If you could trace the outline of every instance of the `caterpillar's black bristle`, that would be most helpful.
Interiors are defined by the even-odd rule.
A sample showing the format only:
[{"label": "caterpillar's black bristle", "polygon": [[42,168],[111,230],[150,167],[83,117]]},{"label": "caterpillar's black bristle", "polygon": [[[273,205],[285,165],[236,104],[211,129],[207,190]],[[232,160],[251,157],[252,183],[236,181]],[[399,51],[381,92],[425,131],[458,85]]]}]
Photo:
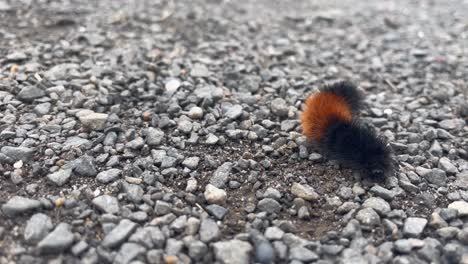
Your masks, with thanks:
[{"label": "caterpillar's black bristle", "polygon": [[391,154],[391,150],[386,141],[382,138],[377,136],[374,131],[358,123],[347,123],[337,120],[330,125],[322,142],[324,149],[330,158],[340,161],[355,168],[362,169],[372,178],[381,178],[389,174],[393,169]]},{"label": "caterpillar's black bristle", "polygon": [[362,108],[363,100],[364,96],[357,88],[354,84],[345,81],[341,81],[333,84],[324,86],[319,90],[322,92],[328,92],[336,95],[344,99],[354,115],[356,115]]}]

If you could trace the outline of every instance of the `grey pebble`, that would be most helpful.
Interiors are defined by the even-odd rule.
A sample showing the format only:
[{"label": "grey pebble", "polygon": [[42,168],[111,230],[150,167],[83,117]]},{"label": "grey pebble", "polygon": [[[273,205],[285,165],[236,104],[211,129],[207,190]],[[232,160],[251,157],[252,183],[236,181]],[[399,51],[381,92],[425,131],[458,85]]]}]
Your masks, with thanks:
[{"label": "grey pebble", "polygon": [[230,240],[228,241],[222,241],[214,243],[213,244],[214,253],[216,257],[216,259],[222,263],[239,264],[250,263],[250,255],[254,248],[247,242],[239,240]]},{"label": "grey pebble", "polygon": [[82,240],[80,241],[74,245],[71,249],[72,254],[77,257],[81,255],[88,249],[89,245],[84,241]]},{"label": "grey pebble", "polygon": [[45,91],[41,89],[34,86],[27,86],[23,88],[22,88],[18,94],[18,99],[22,101],[28,102],[32,102],[35,99],[42,97],[46,95]]},{"label": "grey pebble", "polygon": [[7,204],[2,205],[2,211],[8,216],[13,217],[19,214],[26,213],[40,208],[42,203],[37,200],[35,200],[20,196],[15,196],[8,200]]},{"label": "grey pebble", "polygon": [[49,232],[53,227],[52,221],[51,221],[50,217],[42,213],[38,213],[36,214],[35,214],[27,221],[26,226],[24,232],[24,239],[29,243],[35,243],[43,239]]},{"label": "grey pebble", "polygon": [[213,185],[218,188],[222,188],[225,187],[226,183],[228,182],[231,171],[233,166],[233,162],[225,162],[220,166],[218,167],[211,177],[210,182]]},{"label": "grey pebble", "polygon": [[108,114],[101,113],[97,113],[90,111],[92,112],[86,112],[79,116],[79,119],[83,127],[87,128],[91,130],[103,130],[105,129],[107,120],[109,116]]},{"label": "grey pebble", "polygon": [[229,210],[225,208],[216,204],[212,204],[205,207],[208,212],[209,213],[217,219],[220,220],[222,220],[227,213],[228,211]]},{"label": "grey pebble", "polygon": [[311,262],[317,260],[319,257],[316,253],[304,247],[301,246],[291,247],[289,254],[289,260],[298,260],[304,262]]},{"label": "grey pebble", "polygon": [[377,197],[373,197],[366,199],[362,205],[365,208],[371,208],[381,215],[384,216],[389,214],[391,210],[391,208],[388,202],[387,202],[381,198]]},{"label": "grey pebble", "polygon": [[269,198],[265,198],[259,201],[257,206],[258,210],[267,212],[268,213],[279,213],[281,210],[281,206],[276,200]]},{"label": "grey pebble", "polygon": [[103,171],[98,174],[97,173],[96,180],[102,183],[108,183],[112,182],[116,180],[120,177],[122,171],[119,169],[108,169],[110,170]]},{"label": "grey pebble", "polygon": [[273,246],[267,241],[262,241],[258,243],[257,243],[255,247],[255,257],[256,261],[263,264],[274,263],[276,255]]},{"label": "grey pebble", "polygon": [[218,226],[215,221],[209,218],[205,218],[201,220],[201,222],[199,230],[200,240],[205,243],[210,242],[217,239],[220,235],[220,231]]},{"label": "grey pebble", "polygon": [[106,213],[113,214],[117,214],[120,210],[119,202],[118,201],[115,197],[106,194],[97,197],[92,200],[93,205],[95,206],[102,211]]},{"label": "grey pebble", "polygon": [[66,183],[67,183],[70,178],[72,174],[72,169],[61,169],[56,172],[52,173],[47,176],[48,180],[52,182],[58,186],[62,186]]},{"label": "grey pebble", "polygon": [[102,246],[109,248],[113,248],[118,246],[124,242],[138,226],[137,224],[129,220],[126,219],[122,219],[116,227],[112,229],[112,231],[105,236],[102,242]]},{"label": "grey pebble", "polygon": [[391,201],[396,195],[396,193],[392,191],[378,185],[374,185],[370,190],[370,192],[372,192],[378,196],[386,200]]},{"label": "grey pebble", "polygon": [[74,240],[74,236],[71,230],[71,226],[66,223],[59,223],[56,228],[38,243],[37,247],[41,253],[59,253],[64,251],[69,248],[72,244]]},{"label": "grey pebble", "polygon": [[234,120],[241,116],[242,115],[243,107],[240,105],[233,105],[233,106],[229,108],[225,114],[226,117],[232,120]]},{"label": "grey pebble", "polygon": [[136,243],[132,243],[130,242],[128,243],[124,243],[121,247],[115,258],[113,263],[120,264],[127,264],[139,256],[144,254],[147,250],[142,246]]},{"label": "grey pebble", "polygon": [[371,226],[375,226],[379,224],[380,224],[380,218],[378,214],[376,213],[374,209],[370,208],[365,208],[360,210],[359,210],[357,214],[356,215],[356,219],[364,225]]},{"label": "grey pebble", "polygon": [[205,255],[208,251],[208,246],[204,243],[201,241],[197,240],[189,243],[188,248],[188,252],[189,256],[195,260],[201,260]]},{"label": "grey pebble", "polygon": [[181,164],[188,168],[193,170],[197,168],[200,161],[200,158],[195,156],[196,157],[189,157],[185,159]]},{"label": "grey pebble", "polygon": [[410,217],[406,219],[406,220],[403,227],[403,234],[410,237],[417,237],[421,235],[421,234],[424,230],[428,222],[427,219],[423,218],[414,217]]},{"label": "grey pebble", "polygon": [[33,148],[23,147],[17,147],[5,146],[1,148],[0,152],[5,155],[11,159],[15,161],[21,160],[24,162],[28,162],[32,159],[34,154],[34,150]]}]

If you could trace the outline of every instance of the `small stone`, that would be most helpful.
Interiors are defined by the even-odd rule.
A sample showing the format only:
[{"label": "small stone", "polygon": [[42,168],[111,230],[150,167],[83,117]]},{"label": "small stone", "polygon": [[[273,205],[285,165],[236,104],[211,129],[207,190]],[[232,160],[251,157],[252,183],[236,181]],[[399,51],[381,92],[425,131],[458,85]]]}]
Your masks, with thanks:
[{"label": "small stone", "polygon": [[223,190],[218,188],[211,184],[208,184],[205,188],[205,190],[204,195],[206,200],[210,203],[220,204],[224,204],[226,200],[227,196],[226,191]]},{"label": "small stone", "polygon": [[459,231],[457,235],[457,239],[461,242],[466,245],[468,244],[468,229],[466,228],[462,229],[464,230]]},{"label": "small stone", "polygon": [[189,111],[188,116],[192,119],[198,119],[202,118],[204,113],[203,114],[203,109],[199,107],[196,106],[192,107]]},{"label": "small stone", "polygon": [[51,108],[51,103],[47,102],[39,104],[34,107],[34,111],[39,115],[44,115],[48,114]]},{"label": "small stone", "polygon": [[361,223],[364,225],[371,226],[375,226],[379,224],[380,224],[380,218],[378,214],[371,208],[363,208],[365,209],[361,209],[356,215],[356,219]]},{"label": "small stone", "polygon": [[276,262],[275,261],[275,251],[272,245],[267,241],[258,242],[255,248],[255,257],[257,262],[263,264],[267,264]]},{"label": "small stone", "polygon": [[185,134],[189,134],[192,131],[193,127],[193,123],[190,121],[185,119],[181,119],[177,124],[177,127],[181,132]]},{"label": "small stone", "polygon": [[199,157],[188,157],[190,158],[186,158],[181,164],[188,168],[193,170],[197,168],[199,163],[200,159]]},{"label": "small stone", "polygon": [[200,224],[200,220],[194,217],[189,217],[187,221],[186,234],[188,235],[192,235],[192,236],[198,233]]},{"label": "small stone", "polygon": [[116,255],[113,263],[120,264],[126,264],[131,263],[131,261],[135,259],[146,251],[144,247],[136,243],[124,243],[121,247],[117,255]]},{"label": "small stone", "polygon": [[147,111],[143,112],[142,116],[143,120],[147,122],[150,121],[151,121],[152,117],[152,113]]},{"label": "small stone", "polygon": [[281,210],[281,206],[276,200],[269,198],[265,198],[259,201],[257,206],[258,210],[263,211],[269,213],[279,213]]},{"label": "small stone", "polygon": [[457,173],[458,171],[457,167],[451,163],[451,162],[448,158],[444,157],[443,157],[441,158],[440,159],[438,165],[441,169],[448,173],[453,174]]},{"label": "small stone", "polygon": [[217,144],[219,140],[219,138],[215,135],[211,133],[209,134],[208,134],[206,139],[205,142],[206,144],[211,145]]},{"label": "small stone", "polygon": [[[28,55],[26,53],[19,51],[15,51],[11,53],[9,53],[6,57],[6,61],[11,62],[17,62],[21,61],[26,60],[28,59]],[[11,10],[11,6],[6,3],[7,2],[2,1],[1,3],[0,1],[0,11],[9,11]]]},{"label": "small stone", "polygon": [[181,86],[181,82],[177,79],[172,79],[165,83],[165,88],[168,93],[171,94],[175,93],[180,86]]},{"label": "small stone", "polygon": [[447,207],[451,209],[456,209],[458,212],[459,216],[463,216],[463,217],[468,215],[468,203],[464,201],[457,201],[453,202]]},{"label": "small stone", "polygon": [[270,227],[268,227],[265,231],[265,237],[270,240],[281,240],[283,237],[285,232],[278,227],[274,226]]},{"label": "small stone", "polygon": [[127,143],[125,146],[128,148],[135,150],[141,149],[144,146],[145,142],[142,137],[138,137],[133,140]]},{"label": "small stone", "polygon": [[151,127],[149,128],[148,128],[146,136],[146,143],[150,146],[156,146],[160,145],[163,141],[165,134],[162,130],[155,128]]},{"label": "small stone", "polygon": [[316,260],[320,257],[317,254],[310,250],[304,247],[298,246],[297,246],[290,249],[289,258],[289,260],[298,260],[304,262],[311,262]]},{"label": "small stone", "polygon": [[83,127],[87,128],[91,130],[104,130],[106,126],[106,123],[108,118],[108,114],[91,112],[86,112],[85,114],[81,115],[77,114],[79,117],[80,122],[82,123]]},{"label": "small stone", "polygon": [[[164,251],[160,249],[150,249],[146,254],[146,259],[147,259],[149,264],[155,264],[170,263],[177,264],[178,259],[177,258],[176,256],[172,256],[170,257],[175,257],[175,261],[173,262],[163,262],[163,259]],[[167,255],[166,257],[168,257]]]},{"label": "small stone", "polygon": [[190,72],[191,76],[194,77],[208,77],[212,74],[211,73],[205,65],[199,63],[195,63],[197,64],[194,64]]},{"label": "small stone", "polygon": [[201,241],[195,240],[197,241],[190,242],[188,246],[188,253],[190,257],[196,260],[201,260],[204,256],[207,253],[208,249],[207,245]]},{"label": "small stone", "polygon": [[284,99],[280,98],[277,98],[271,101],[271,109],[272,113],[280,117],[287,117],[289,112],[289,108]]},{"label": "small stone", "polygon": [[395,242],[395,250],[400,253],[410,253],[412,250],[422,248],[424,245],[424,241],[419,239],[409,238],[411,239],[400,239]]},{"label": "small stone", "polygon": [[74,168],[73,172],[79,176],[92,177],[96,176],[98,172],[97,171],[94,158],[90,156],[83,156],[75,161]]},{"label": "small stone", "polygon": [[40,213],[36,213],[38,214],[35,214],[30,218],[26,224],[26,227],[24,233],[24,239],[29,243],[35,243],[43,239],[49,232],[53,227],[51,219],[47,215]]},{"label": "small stone", "polygon": [[216,204],[212,204],[207,206],[206,205],[206,210],[217,219],[220,220],[222,220],[227,213],[228,211],[227,209],[223,207]]},{"label": "small stone", "polygon": [[0,153],[1,153],[5,155],[14,161],[22,160],[22,161],[26,163],[32,160],[34,153],[34,149],[25,147],[15,147],[5,146],[1,148]]},{"label": "small stone", "polygon": [[13,196],[6,204],[2,205],[2,210],[6,215],[11,217],[24,213],[38,209],[41,207],[41,202],[31,199],[20,196]]},{"label": "small stone", "polygon": [[42,97],[46,95],[45,91],[41,89],[34,86],[27,86],[23,88],[22,88],[18,94],[18,99],[21,101],[27,102],[31,102],[35,99]]},{"label": "small stone", "polygon": [[185,229],[187,224],[187,216],[185,215],[181,215],[172,222],[170,226],[171,228],[172,229],[179,233]]},{"label": "small stone", "polygon": [[141,223],[146,221],[148,218],[148,214],[146,212],[142,211],[136,211],[138,212],[134,212],[129,215],[128,216],[129,219],[135,222]]},{"label": "small stone", "polygon": [[277,200],[279,200],[282,196],[282,195],[277,189],[270,187],[268,187],[265,191],[263,195],[263,198],[271,198]]},{"label": "small stone", "polygon": [[443,154],[443,150],[441,144],[436,140],[435,139],[429,150],[430,151],[428,152],[437,157],[439,157]]},{"label": "small stone", "polygon": [[60,223],[56,228],[43,239],[38,243],[37,247],[41,253],[59,253],[64,251],[69,248],[72,244],[74,240],[74,236],[72,232],[71,233],[71,228],[69,224],[65,223]]},{"label": "small stone", "polygon": [[79,256],[83,254],[89,246],[85,241],[82,240],[77,243],[71,248],[71,251],[73,255],[78,257]]},{"label": "small stone", "polygon": [[444,186],[446,185],[447,177],[445,171],[437,168],[435,169],[434,169],[430,172],[424,176],[428,182],[434,184],[438,186]]},{"label": "small stone", "polygon": [[64,205],[66,200],[62,197],[58,197],[60,198],[57,198],[54,202],[56,208],[58,208]]},{"label": "small stone", "polygon": [[159,216],[169,214],[172,210],[172,205],[168,203],[161,200],[157,200],[159,201],[156,201],[155,210],[154,208],[155,214]]},{"label": "small stone", "polygon": [[250,255],[253,249],[251,245],[247,242],[239,240],[232,240],[228,241],[224,241],[213,243],[213,247],[216,258],[219,262],[226,264],[241,264],[250,263]]},{"label": "small stone", "polygon": [[299,208],[298,213],[298,217],[299,219],[308,220],[310,217],[310,213],[307,207],[305,206],[303,206]]},{"label": "small stone", "polygon": [[113,248],[118,246],[126,240],[138,226],[137,224],[129,220],[125,219],[122,219],[116,227],[112,229],[110,233],[107,234],[102,242],[102,246],[109,248]]},{"label": "small stone", "polygon": [[163,169],[167,168],[171,168],[175,167],[177,163],[177,159],[173,157],[169,156],[164,156],[162,159],[161,164],[161,168]]},{"label": "small stone", "polygon": [[304,185],[297,183],[293,183],[292,187],[291,188],[291,193],[305,200],[312,201],[318,200],[319,199],[319,195],[315,192],[313,188],[308,185]]},{"label": "small stone", "polygon": [[108,183],[116,180],[120,177],[121,173],[121,170],[119,169],[108,169],[110,170],[103,171],[99,173],[96,177],[96,180],[102,183]]},{"label": "small stone", "polygon": [[448,120],[444,120],[440,122],[439,121],[439,126],[444,129],[448,130],[452,130],[457,131],[461,129],[465,126],[466,122],[462,119],[450,119]]},{"label": "small stone", "polygon": [[66,141],[63,144],[63,149],[67,149],[72,148],[84,146],[89,146],[91,142],[89,140],[78,137],[68,137]]},{"label": "small stone", "polygon": [[218,226],[215,221],[209,218],[206,218],[202,219],[201,224],[199,230],[200,240],[206,243],[215,240],[219,237],[220,233],[219,227]]},{"label": "small stone", "polygon": [[198,188],[198,184],[197,180],[192,178],[192,179],[187,180],[187,185],[185,191],[191,193],[195,192]]},{"label": "small stone", "polygon": [[436,232],[436,234],[445,240],[448,240],[456,238],[460,230],[456,227],[450,226],[446,227],[439,228]]},{"label": "small stone", "polygon": [[233,105],[233,106],[229,108],[225,114],[226,117],[232,120],[234,120],[241,116],[242,115],[243,107],[240,105]]},{"label": "small stone", "polygon": [[140,203],[143,198],[144,191],[142,187],[140,185],[136,184],[130,184],[126,182],[123,182],[122,186],[127,196],[127,199],[132,202],[136,203]]},{"label": "small stone", "polygon": [[113,214],[117,214],[120,210],[119,204],[117,198],[114,197],[109,195],[102,195],[93,199],[92,204],[102,211],[106,213]]},{"label": "small stone", "polygon": [[362,206],[366,208],[371,208],[375,210],[378,213],[383,216],[388,215],[389,212],[390,214],[391,209],[389,203],[382,199],[383,198],[375,197],[371,197],[364,201],[364,202]]},{"label": "small stone", "polygon": [[234,164],[230,162],[226,162],[219,166],[213,174],[210,180],[211,184],[218,188],[224,188],[229,179],[229,176],[231,172],[233,165]]},{"label": "small stone", "polygon": [[314,153],[316,152],[312,153],[308,156],[308,158],[309,160],[315,162],[321,161],[322,159],[322,155],[318,153]]},{"label": "small stone", "polygon": [[166,255],[168,256],[164,256],[164,264],[175,264],[179,263],[179,258],[176,256],[170,255]]},{"label": "small stone", "polygon": [[281,130],[287,132],[291,131],[296,128],[297,124],[298,126],[298,121],[296,120],[285,120],[281,122]]},{"label": "small stone", "polygon": [[58,186],[62,186],[66,183],[67,183],[70,178],[72,173],[72,169],[61,169],[56,172],[48,175],[47,178],[52,182]]},{"label": "small stone", "polygon": [[410,237],[417,237],[422,233],[428,222],[427,219],[423,218],[414,217],[411,217],[407,218],[404,224],[403,230],[403,234]]},{"label": "small stone", "polygon": [[442,208],[440,211],[440,215],[444,220],[449,221],[454,219],[457,218],[459,213],[457,209],[451,208]]},{"label": "small stone", "polygon": [[378,185],[375,185],[369,190],[374,193],[378,196],[386,200],[392,201],[391,200],[396,196],[395,192],[392,191],[382,187]]},{"label": "small stone", "polygon": [[447,223],[438,213],[434,212],[433,214],[432,212],[429,222],[429,226],[433,227],[437,229],[440,228],[449,226],[448,225]]},{"label": "small stone", "polygon": [[348,187],[341,187],[338,192],[338,195],[342,198],[346,200],[350,200],[350,199],[354,198],[354,196],[352,188]]}]

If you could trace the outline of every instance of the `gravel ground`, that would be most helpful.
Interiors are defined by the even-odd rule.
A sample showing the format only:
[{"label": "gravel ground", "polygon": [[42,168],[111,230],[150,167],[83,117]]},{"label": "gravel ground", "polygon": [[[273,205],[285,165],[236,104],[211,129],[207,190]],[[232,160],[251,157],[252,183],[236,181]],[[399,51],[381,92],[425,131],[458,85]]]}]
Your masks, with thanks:
[{"label": "gravel ground", "polygon": [[[178,1],[148,0],[54,1],[0,0],[0,263],[396,263],[468,263],[468,56],[468,1],[280,1],[266,0],[236,1],[206,0]],[[323,84],[339,80],[353,80],[367,95],[367,105],[361,116],[389,139],[398,162],[397,172],[381,183],[361,178],[360,173],[329,161],[305,141],[297,118],[305,97]]]}]

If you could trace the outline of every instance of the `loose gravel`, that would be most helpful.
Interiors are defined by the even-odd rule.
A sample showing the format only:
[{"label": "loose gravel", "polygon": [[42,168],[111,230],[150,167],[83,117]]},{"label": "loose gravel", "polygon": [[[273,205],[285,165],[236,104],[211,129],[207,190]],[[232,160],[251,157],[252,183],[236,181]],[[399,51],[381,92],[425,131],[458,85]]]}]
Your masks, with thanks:
[{"label": "loose gravel", "polygon": [[[466,1],[269,1],[221,1],[111,0],[95,1],[0,1],[0,263],[334,263],[468,263],[468,30]],[[303,138],[298,118],[304,98],[323,84],[345,79],[356,83],[368,95],[361,118],[390,141],[397,165],[395,174],[378,183],[362,177],[360,173],[329,160]]]}]

